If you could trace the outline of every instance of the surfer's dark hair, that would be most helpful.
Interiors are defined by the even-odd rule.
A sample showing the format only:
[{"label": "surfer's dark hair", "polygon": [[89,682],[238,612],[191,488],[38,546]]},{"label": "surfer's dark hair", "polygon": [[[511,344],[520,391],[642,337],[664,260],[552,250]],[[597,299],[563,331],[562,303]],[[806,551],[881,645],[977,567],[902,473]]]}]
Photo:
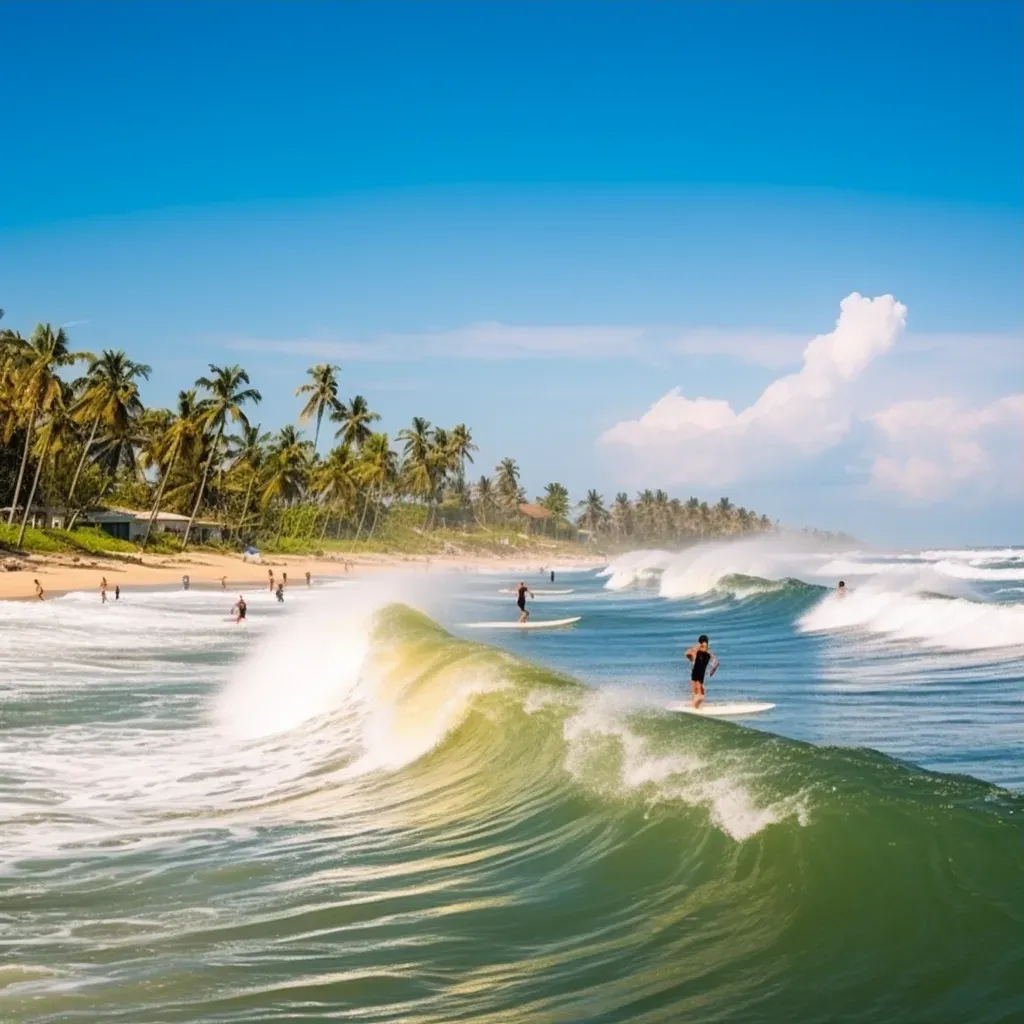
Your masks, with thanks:
[{"label": "surfer's dark hair", "polygon": [[708,636],[702,633],[698,638],[698,643],[708,643],[709,641]]}]

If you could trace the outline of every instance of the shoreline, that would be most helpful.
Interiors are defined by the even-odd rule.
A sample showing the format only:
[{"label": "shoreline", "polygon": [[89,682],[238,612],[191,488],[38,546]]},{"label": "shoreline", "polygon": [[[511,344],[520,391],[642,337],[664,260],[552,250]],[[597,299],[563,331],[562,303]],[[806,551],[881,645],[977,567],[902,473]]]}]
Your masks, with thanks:
[{"label": "shoreline", "polygon": [[6,572],[0,563],[0,600],[36,601],[35,580],[40,580],[46,601],[74,592],[99,592],[100,580],[106,576],[112,600],[114,586],[119,586],[122,592],[145,589],[181,589],[181,577],[188,574],[191,587],[198,589],[221,589],[222,576],[227,578],[223,590],[267,588],[268,570],[273,569],[276,582],[287,572],[290,586],[305,586],[305,571],[309,571],[314,581],[324,577],[351,576],[355,578],[380,571],[428,572],[434,570],[464,572],[507,567],[511,576],[519,572],[536,574],[542,566],[558,569],[567,566],[598,566],[607,563],[605,558],[583,552],[572,560],[562,553],[543,560],[534,551],[520,559],[479,555],[448,555],[430,556],[393,554],[342,556],[281,555],[268,557],[259,563],[243,562],[240,555],[199,552],[191,555],[141,556],[128,559],[37,554],[15,558],[22,568]]}]

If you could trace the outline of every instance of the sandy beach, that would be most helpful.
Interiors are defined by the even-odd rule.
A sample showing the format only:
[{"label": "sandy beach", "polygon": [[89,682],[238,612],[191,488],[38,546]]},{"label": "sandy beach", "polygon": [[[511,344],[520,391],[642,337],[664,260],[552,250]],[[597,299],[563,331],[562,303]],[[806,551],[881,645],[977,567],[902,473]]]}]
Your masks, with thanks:
[{"label": "sandy beach", "polygon": [[[0,560],[0,600],[36,599],[35,579],[43,586],[45,599],[71,591],[98,590],[104,576],[111,591],[118,585],[124,592],[134,587],[180,586],[183,576],[188,575],[191,586],[220,586],[223,580],[227,588],[267,587],[268,569],[279,582],[286,573],[290,584],[303,583],[306,571],[315,579],[327,576],[385,571],[467,571],[508,566],[509,572],[537,573],[541,566],[604,564],[605,559],[591,554],[572,559],[551,557],[542,561],[534,551],[530,556],[504,558],[477,556],[419,556],[395,554],[320,557],[291,555],[269,555],[260,563],[244,562],[240,556],[197,551],[186,555],[109,558],[65,555],[8,555]],[[4,571],[4,566],[19,566],[15,569]]]}]

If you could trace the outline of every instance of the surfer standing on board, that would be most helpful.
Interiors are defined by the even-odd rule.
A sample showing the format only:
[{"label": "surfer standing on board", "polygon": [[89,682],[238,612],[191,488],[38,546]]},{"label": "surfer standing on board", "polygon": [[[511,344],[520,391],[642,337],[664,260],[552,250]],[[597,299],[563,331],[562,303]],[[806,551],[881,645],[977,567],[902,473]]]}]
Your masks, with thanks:
[{"label": "surfer standing on board", "polygon": [[[699,636],[697,644],[685,652],[685,656],[692,664],[691,679],[692,701],[694,708],[699,708],[705,700],[705,673],[710,678],[718,668],[719,660],[715,654],[709,648],[709,637],[703,634]],[[707,671],[710,663],[710,672]]]},{"label": "surfer standing on board", "polygon": [[519,623],[525,623],[528,619],[530,614],[526,607],[526,596],[528,593],[532,599],[534,596],[524,582],[520,582],[517,591],[517,605],[521,613],[518,620]]}]

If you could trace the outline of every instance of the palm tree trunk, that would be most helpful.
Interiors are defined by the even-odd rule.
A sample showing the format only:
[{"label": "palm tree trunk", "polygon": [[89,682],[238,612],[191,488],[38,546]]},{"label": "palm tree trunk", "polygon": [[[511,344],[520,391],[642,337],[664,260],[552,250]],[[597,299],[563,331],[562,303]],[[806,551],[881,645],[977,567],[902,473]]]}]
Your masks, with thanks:
[{"label": "palm tree trunk", "polygon": [[253,470],[247,489],[240,522],[236,531],[236,536],[240,541],[241,535],[241,528],[244,523],[248,513],[252,492],[256,478],[256,474]]},{"label": "palm tree trunk", "polygon": [[325,509],[325,517],[319,540],[321,544],[325,539],[331,516],[331,510],[329,505]]},{"label": "palm tree trunk", "polygon": [[358,526],[354,540],[358,540],[361,534],[372,495],[372,487],[368,489],[364,502],[364,505]]},{"label": "palm tree trunk", "polygon": [[[94,419],[88,441],[84,447],[71,484],[67,500],[67,507],[71,508],[80,475],[83,469],[99,426],[100,418],[98,414]],[[68,524],[68,530],[72,529],[79,515],[79,511],[75,510]]]},{"label": "palm tree trunk", "polygon": [[26,435],[21,462],[13,496],[11,507],[8,515],[7,524],[12,525],[20,494],[21,487],[29,453],[35,420],[37,405],[34,404],[26,427]]},{"label": "palm tree trunk", "polygon": [[166,486],[169,479],[177,458],[179,446],[176,446],[166,470],[162,477],[155,500],[154,505],[147,527],[142,546],[142,551],[145,552],[148,544],[153,526],[159,514],[160,507]]},{"label": "palm tree trunk", "polygon": [[31,488],[25,507],[16,544],[17,549],[21,547],[27,527],[27,522],[43,466],[50,444],[52,434],[48,435],[42,451],[39,457]]},{"label": "palm tree trunk", "polygon": [[379,487],[378,500],[374,508],[374,515],[372,524],[368,534],[368,539],[372,537],[377,524],[379,514],[380,504],[383,494],[383,485]]},{"label": "palm tree trunk", "polygon": [[224,423],[221,423],[205,464],[197,496],[187,525],[182,544],[182,551],[186,549],[192,528],[200,506],[209,472],[212,466],[212,462],[219,446],[224,427]]}]

